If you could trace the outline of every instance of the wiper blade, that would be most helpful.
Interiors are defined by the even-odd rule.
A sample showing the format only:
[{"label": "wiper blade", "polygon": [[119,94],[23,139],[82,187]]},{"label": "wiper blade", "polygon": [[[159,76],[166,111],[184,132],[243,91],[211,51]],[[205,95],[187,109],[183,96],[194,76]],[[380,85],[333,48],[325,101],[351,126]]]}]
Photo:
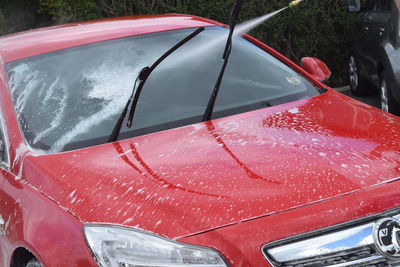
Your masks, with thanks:
[{"label": "wiper blade", "polygon": [[[155,68],[165,59],[179,48],[196,36],[200,33],[206,28],[200,27],[195,31],[182,40],[160,57],[152,66],[143,68],[136,79],[131,95],[128,100],[126,105],[117,122],[110,137],[109,136],[108,142],[113,142],[117,140],[121,130],[122,124],[125,118],[129,108],[129,105],[132,103],[129,114],[127,123],[127,127],[131,128],[134,115],[139,98],[142,90],[148,78]],[[136,90],[136,84],[139,79],[140,82]]]},{"label": "wiper blade", "polygon": [[207,106],[205,113],[204,113],[202,121],[206,121],[210,120],[212,115],[215,104],[216,99],[218,95],[223,76],[228,62],[232,47],[232,39],[234,31],[240,12],[240,10],[245,0],[237,0],[232,9],[230,20],[230,30],[226,44],[224,52],[223,57],[224,62],[217,80]]}]

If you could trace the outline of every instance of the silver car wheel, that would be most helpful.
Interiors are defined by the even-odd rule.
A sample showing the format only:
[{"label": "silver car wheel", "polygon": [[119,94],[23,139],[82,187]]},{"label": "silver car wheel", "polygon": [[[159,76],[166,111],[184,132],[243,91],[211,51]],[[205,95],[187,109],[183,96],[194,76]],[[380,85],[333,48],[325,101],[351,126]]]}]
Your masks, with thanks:
[{"label": "silver car wheel", "polygon": [[381,102],[381,109],[384,111],[389,112],[389,105],[388,90],[387,85],[385,80],[383,79],[381,82],[380,90]]},{"label": "silver car wheel", "polygon": [[358,87],[359,80],[358,75],[358,71],[355,59],[353,56],[351,56],[349,62],[349,67],[348,65],[349,71],[349,77],[350,83],[352,88],[355,89]]}]

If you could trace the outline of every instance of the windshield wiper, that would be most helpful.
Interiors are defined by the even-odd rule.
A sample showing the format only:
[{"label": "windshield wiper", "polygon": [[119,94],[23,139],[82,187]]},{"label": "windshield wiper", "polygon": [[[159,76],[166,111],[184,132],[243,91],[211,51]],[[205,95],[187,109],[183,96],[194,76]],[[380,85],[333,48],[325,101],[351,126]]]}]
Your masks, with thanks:
[{"label": "windshield wiper", "polygon": [[[127,123],[127,127],[129,128],[132,126],[132,122],[138,101],[141,92],[149,76],[158,65],[165,59],[179,48],[196,36],[200,33],[206,28],[200,27],[195,31],[182,40],[160,57],[152,66],[143,68],[136,79],[133,88],[132,93],[113,130],[113,131],[108,140],[108,142],[113,142],[117,140],[122,126],[123,120],[125,119],[129,106],[132,102]],[[140,82],[136,90],[136,84],[139,79]]]},{"label": "windshield wiper", "polygon": [[223,65],[215,85],[211,96],[208,103],[205,113],[204,113],[202,121],[206,121],[210,120],[212,115],[215,104],[216,99],[218,95],[223,76],[228,62],[232,47],[232,39],[235,27],[239,16],[240,10],[244,0],[237,0],[232,9],[230,20],[230,29],[223,56],[223,61],[224,59]]}]

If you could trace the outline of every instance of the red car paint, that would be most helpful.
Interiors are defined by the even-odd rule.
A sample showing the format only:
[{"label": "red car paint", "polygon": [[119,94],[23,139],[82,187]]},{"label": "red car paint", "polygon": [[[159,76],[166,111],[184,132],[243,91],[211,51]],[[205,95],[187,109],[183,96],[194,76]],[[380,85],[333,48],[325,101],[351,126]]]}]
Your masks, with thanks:
[{"label": "red car paint", "polygon": [[[20,247],[28,249],[46,266],[97,266],[85,242],[82,228],[84,224],[97,223],[114,224],[137,228],[180,241],[214,248],[220,252],[231,266],[270,266],[261,253],[261,247],[272,241],[340,223],[397,207],[400,203],[398,188],[400,181],[400,119],[346,97],[330,89],[322,95],[286,104],[93,147],[51,155],[36,155],[25,145],[18,126],[3,67],[0,68],[0,91],[1,111],[5,125],[10,153],[10,169],[1,169],[0,184],[0,214],[6,223],[5,236],[0,236],[0,266],[9,266],[13,252]],[[204,26],[223,25],[209,20],[189,16],[171,15],[107,20],[49,28],[0,38],[0,56],[3,63],[43,53],[94,42],[149,32]],[[270,48],[252,38],[246,37],[297,70],[316,84],[323,86],[303,70]]]}]

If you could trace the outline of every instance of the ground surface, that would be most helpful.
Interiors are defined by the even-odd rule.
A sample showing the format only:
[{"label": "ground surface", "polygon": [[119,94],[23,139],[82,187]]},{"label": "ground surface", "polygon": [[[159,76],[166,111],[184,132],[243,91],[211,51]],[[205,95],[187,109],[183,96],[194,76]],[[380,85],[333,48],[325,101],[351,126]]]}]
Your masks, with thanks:
[{"label": "ground surface", "polygon": [[336,90],[348,96],[373,106],[378,107],[380,106],[379,97],[378,95],[371,96],[365,97],[359,97],[353,96],[348,86],[344,87],[338,88],[336,88]]}]

